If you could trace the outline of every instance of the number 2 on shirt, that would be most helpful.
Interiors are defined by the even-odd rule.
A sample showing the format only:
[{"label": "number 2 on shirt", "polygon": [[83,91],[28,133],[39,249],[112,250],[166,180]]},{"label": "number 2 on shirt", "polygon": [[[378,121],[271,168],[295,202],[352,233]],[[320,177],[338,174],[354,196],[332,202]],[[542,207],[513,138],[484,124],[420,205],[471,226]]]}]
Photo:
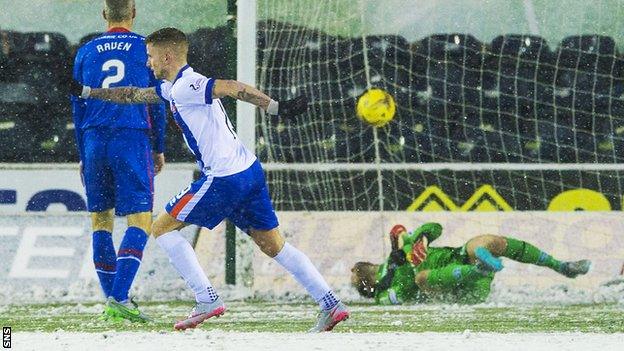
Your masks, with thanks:
[{"label": "number 2 on shirt", "polygon": [[108,76],[103,80],[102,84],[102,88],[109,88],[111,84],[118,83],[124,78],[125,74],[125,66],[123,62],[116,59],[112,59],[105,62],[102,67],[102,71],[110,74],[115,73],[112,75]]}]

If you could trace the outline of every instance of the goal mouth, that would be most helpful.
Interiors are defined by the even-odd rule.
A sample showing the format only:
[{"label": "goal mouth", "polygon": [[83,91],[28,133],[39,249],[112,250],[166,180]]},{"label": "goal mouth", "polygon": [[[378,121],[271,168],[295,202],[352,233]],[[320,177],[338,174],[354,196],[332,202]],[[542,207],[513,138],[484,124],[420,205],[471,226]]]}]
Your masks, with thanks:
[{"label": "goal mouth", "polygon": [[[257,154],[266,167],[276,206],[279,210],[404,210],[430,187],[438,187],[456,203],[464,202],[481,187],[489,184],[515,210],[547,210],[549,202],[560,193],[581,188],[603,194],[609,203],[609,209],[621,210],[621,176],[624,151],[624,88],[623,61],[612,38],[596,28],[595,33],[564,36],[550,28],[542,34],[515,32],[502,25],[500,30],[476,31],[438,30],[434,33],[405,24],[434,21],[430,18],[417,20],[407,15],[395,16],[396,21],[380,22],[380,16],[401,12],[396,8],[381,7],[370,1],[357,1],[348,7],[335,0],[288,4],[275,0],[266,0],[258,3],[257,85],[271,96],[283,98],[305,93],[312,101],[310,110],[295,122],[256,117]],[[377,129],[357,118],[356,110],[358,97],[373,88],[383,89],[396,100],[396,116],[386,125]],[[459,12],[439,4],[420,10],[444,24],[444,14]],[[467,5],[464,16],[474,10]],[[547,15],[543,8],[536,18]],[[505,14],[512,10],[499,8]]]}]

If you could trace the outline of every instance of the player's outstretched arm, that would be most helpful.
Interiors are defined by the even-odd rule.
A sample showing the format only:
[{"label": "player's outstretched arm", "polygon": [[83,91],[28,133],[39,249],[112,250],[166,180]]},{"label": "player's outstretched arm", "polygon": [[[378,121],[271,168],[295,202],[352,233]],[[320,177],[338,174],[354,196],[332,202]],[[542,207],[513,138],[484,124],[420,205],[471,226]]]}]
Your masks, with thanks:
[{"label": "player's outstretched arm", "polygon": [[215,80],[212,95],[215,98],[220,98],[225,96],[229,96],[239,100],[253,104],[261,108],[271,115],[278,115],[284,118],[289,118],[300,114],[306,111],[308,106],[308,99],[304,96],[299,96],[293,99],[279,102],[271,99],[269,96],[257,89],[244,83],[234,80]]},{"label": "player's outstretched arm", "polygon": [[103,100],[119,103],[129,104],[146,103],[156,103],[161,102],[160,96],[158,96],[154,87],[147,88],[127,87],[121,87],[117,88],[92,88],[88,97]]},{"label": "player's outstretched arm", "polygon": [[92,88],[73,81],[71,88],[72,95],[78,96],[83,99],[90,98],[98,99],[118,103],[128,104],[151,103],[159,103],[161,100],[157,93],[155,87],[144,88],[132,87],[104,88]]}]

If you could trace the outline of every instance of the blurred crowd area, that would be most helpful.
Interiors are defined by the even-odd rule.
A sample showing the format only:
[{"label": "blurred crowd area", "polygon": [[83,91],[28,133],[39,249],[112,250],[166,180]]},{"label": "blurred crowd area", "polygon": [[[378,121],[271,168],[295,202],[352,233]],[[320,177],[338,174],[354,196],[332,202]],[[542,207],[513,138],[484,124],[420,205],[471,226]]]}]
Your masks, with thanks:
[{"label": "blurred crowd area", "polygon": [[260,148],[267,158],[283,162],[373,162],[376,157],[373,128],[361,123],[355,116],[356,99],[369,87],[383,88],[393,96],[397,104],[397,114],[389,125],[377,130],[381,162],[396,163],[456,162],[571,163],[620,163],[624,154],[624,88],[623,59],[612,37],[595,34],[572,35],[552,44],[540,36],[524,34],[500,34],[487,43],[468,33],[435,34],[411,42],[398,35],[373,35],[357,38],[341,37],[283,23],[268,22],[260,25],[260,86],[275,96],[290,96],[293,84],[298,92],[312,97],[312,112],[295,123],[270,122],[263,130],[266,141]]},{"label": "blurred crowd area", "polygon": [[[378,130],[381,162],[500,162],[619,163],[624,152],[624,79],[622,58],[612,37],[592,34],[570,36],[557,43],[549,43],[540,36],[504,33],[487,43],[467,33],[438,34],[410,42],[400,35],[383,35],[352,38],[334,35],[281,22],[263,21],[258,24],[258,86],[279,100],[301,93],[308,95],[312,101],[310,112],[296,121],[270,120],[257,124],[258,152],[263,160],[280,162],[373,162],[376,158],[373,129],[356,118],[355,111],[356,98],[370,86],[382,88],[395,97],[398,114],[387,127]],[[77,162],[67,89],[74,55],[78,47],[100,33],[89,34],[74,46],[61,34],[42,32],[28,33],[1,31],[0,86],[0,162]],[[235,39],[229,28],[223,27],[199,29],[189,34],[190,44],[189,63],[205,76],[235,78]],[[170,118],[165,152],[169,161],[192,161]],[[234,102],[228,99],[226,107],[234,120]]]},{"label": "blurred crowd area", "polygon": [[[75,144],[68,87],[71,78],[74,56],[78,48],[102,33],[92,33],[85,36],[76,44],[71,44],[63,34],[52,32],[20,32],[0,30],[1,46],[0,61],[0,162],[78,162],[78,155]],[[201,29],[189,34],[191,45],[188,62],[201,72],[209,76],[233,77],[235,73],[225,59],[229,53],[231,45],[235,45],[232,33],[225,26],[211,29]],[[173,162],[193,161],[192,155],[187,152],[182,139],[171,118],[168,118],[166,146],[167,160]],[[230,111],[234,106],[231,101],[225,105]]]}]

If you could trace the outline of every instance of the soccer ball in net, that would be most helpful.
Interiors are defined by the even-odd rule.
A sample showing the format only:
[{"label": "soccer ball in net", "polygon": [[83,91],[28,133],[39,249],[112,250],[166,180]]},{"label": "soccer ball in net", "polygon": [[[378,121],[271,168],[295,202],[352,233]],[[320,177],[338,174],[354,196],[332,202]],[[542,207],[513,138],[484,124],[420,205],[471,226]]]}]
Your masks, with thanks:
[{"label": "soccer ball in net", "polygon": [[367,91],[358,98],[356,109],[357,116],[364,121],[376,127],[382,127],[392,120],[396,111],[396,105],[392,96],[384,90],[376,88],[374,88]]}]

